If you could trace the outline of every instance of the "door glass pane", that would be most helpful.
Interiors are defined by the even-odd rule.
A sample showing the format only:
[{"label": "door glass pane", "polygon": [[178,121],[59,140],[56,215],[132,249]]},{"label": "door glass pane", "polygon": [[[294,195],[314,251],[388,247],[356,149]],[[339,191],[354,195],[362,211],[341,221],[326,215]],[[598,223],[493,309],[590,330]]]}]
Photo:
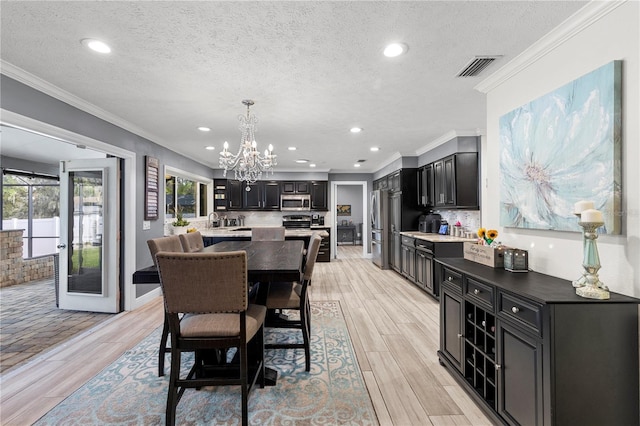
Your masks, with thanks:
[{"label": "door glass pane", "polygon": [[102,254],[103,198],[103,171],[77,171],[69,173],[69,177],[73,196],[73,211],[72,222],[69,227],[72,233],[68,272],[68,293],[95,294],[99,295],[103,293]]}]

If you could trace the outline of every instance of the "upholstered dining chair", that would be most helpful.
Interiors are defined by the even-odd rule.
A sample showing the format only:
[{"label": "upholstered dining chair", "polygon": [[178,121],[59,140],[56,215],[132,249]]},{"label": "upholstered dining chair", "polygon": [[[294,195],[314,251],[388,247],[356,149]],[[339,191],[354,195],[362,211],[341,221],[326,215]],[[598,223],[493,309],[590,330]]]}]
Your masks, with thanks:
[{"label": "upholstered dining chair", "polygon": [[251,241],[285,241],[285,227],[257,227],[251,229]]},{"label": "upholstered dining chair", "polygon": [[[177,406],[186,388],[202,388],[207,386],[234,385],[241,386],[242,424],[248,425],[248,395],[258,379],[260,386],[264,388],[264,324],[266,306],[249,304],[247,286],[247,256],[245,251],[227,252],[173,253],[161,252],[156,255],[163,294],[165,311],[168,319],[172,342],[171,349],[171,366],[166,411],[166,425],[175,425]],[[240,363],[224,361],[209,365],[207,360],[211,355],[231,348],[237,348],[236,356]],[[194,362],[187,376],[181,373],[181,356],[183,352],[195,352]]]},{"label": "upholstered dining chair", "polygon": [[[156,258],[156,254],[161,251],[166,252],[183,252],[183,247],[178,235],[171,235],[173,236],[162,237],[148,240],[147,242],[154,265],[157,266]],[[165,354],[171,350],[167,346],[169,331],[169,327],[167,317],[165,315],[158,356],[159,356],[158,361],[159,376],[163,376],[164,372]]]},{"label": "upholstered dining chair", "polygon": [[302,348],[305,352],[305,371],[310,371],[311,360],[310,355],[310,334],[311,330],[310,313],[310,308],[308,296],[308,286],[310,285],[314,268],[322,239],[318,234],[314,233],[311,238],[308,248],[307,258],[304,269],[302,282],[271,282],[266,304],[268,311],[283,310],[299,310],[299,319],[286,319],[279,315],[269,315],[265,326],[275,328],[289,328],[300,329],[302,333],[303,343],[280,343],[266,344],[265,349],[295,349]]},{"label": "upholstered dining chair", "polygon": [[199,231],[194,232],[179,234],[179,238],[182,245],[183,251],[188,253],[201,251],[204,247],[204,243],[202,235]]}]

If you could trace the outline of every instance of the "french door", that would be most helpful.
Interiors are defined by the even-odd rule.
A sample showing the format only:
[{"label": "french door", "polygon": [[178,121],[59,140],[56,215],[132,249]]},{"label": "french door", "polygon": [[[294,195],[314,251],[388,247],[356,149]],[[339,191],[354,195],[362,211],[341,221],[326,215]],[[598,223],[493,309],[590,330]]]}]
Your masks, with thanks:
[{"label": "french door", "polygon": [[120,183],[119,158],[104,158],[100,159],[62,161],[60,165],[60,215],[61,221],[59,255],[59,308],[64,309],[97,312],[116,313],[120,311],[120,238],[119,234],[120,218]]}]

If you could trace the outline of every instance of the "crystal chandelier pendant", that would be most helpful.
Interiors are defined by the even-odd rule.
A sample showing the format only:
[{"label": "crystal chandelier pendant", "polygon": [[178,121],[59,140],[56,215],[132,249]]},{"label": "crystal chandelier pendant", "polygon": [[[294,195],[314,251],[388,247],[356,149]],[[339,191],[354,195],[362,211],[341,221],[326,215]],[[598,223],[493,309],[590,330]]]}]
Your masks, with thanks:
[{"label": "crystal chandelier pendant", "polygon": [[[246,116],[240,115],[238,117],[240,123],[239,128],[241,132],[241,141],[238,153],[235,155],[228,151],[229,145],[225,140],[223,151],[220,153],[219,162],[220,167],[224,169],[223,177],[226,177],[228,171],[233,169],[235,179],[239,181],[244,181],[250,184],[254,183],[262,178],[262,171],[273,174],[273,167],[277,165],[276,156],[273,152],[273,146],[269,145],[267,150],[265,150],[263,155],[258,151],[255,136],[256,125],[258,121],[256,116],[250,113],[250,107],[255,103],[251,100],[243,100],[242,102],[247,108]],[[251,187],[247,185],[245,189],[250,192]]]}]

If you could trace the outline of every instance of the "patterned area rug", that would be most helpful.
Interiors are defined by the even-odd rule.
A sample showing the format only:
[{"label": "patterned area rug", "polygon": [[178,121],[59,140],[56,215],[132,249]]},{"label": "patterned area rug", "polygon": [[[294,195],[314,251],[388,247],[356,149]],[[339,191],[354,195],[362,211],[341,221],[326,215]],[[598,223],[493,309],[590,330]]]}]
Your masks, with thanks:
[{"label": "patterned area rug", "polygon": [[[311,372],[304,372],[304,350],[267,350],[265,356],[266,365],[278,371],[277,386],[253,389],[249,398],[249,424],[273,425],[377,425],[377,419],[352,347],[339,302],[312,303]],[[164,424],[168,381],[168,376],[157,377],[157,353],[161,328],[160,327],[41,418],[35,425],[81,424],[86,425],[149,425]],[[178,405],[176,423],[183,425],[240,425],[240,389],[234,385],[186,391]],[[285,341],[294,334],[296,338],[301,334],[293,330],[268,330],[265,334],[266,342]],[[183,369],[188,369],[186,362],[187,356],[183,356]]]}]

